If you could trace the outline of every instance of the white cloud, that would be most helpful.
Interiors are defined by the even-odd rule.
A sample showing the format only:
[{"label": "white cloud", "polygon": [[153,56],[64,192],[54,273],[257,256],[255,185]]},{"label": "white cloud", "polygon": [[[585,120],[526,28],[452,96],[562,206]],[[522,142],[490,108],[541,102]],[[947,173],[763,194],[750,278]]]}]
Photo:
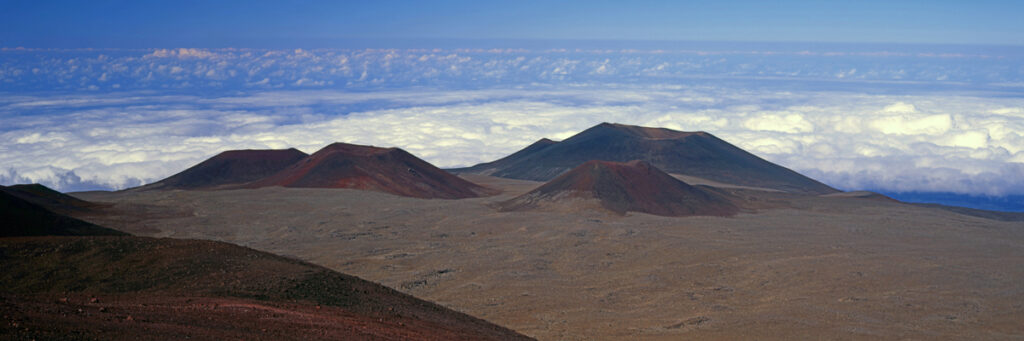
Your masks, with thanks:
[{"label": "white cloud", "polygon": [[917,109],[914,105],[902,102],[897,102],[883,108],[882,112],[891,113],[904,113],[902,114],[916,113]]},{"label": "white cloud", "polygon": [[937,144],[945,146],[970,148],[973,149],[980,149],[988,146],[989,135],[984,132],[976,131],[966,131],[968,132],[957,133],[945,139],[936,142]]},{"label": "white cloud", "polygon": [[45,143],[47,142],[57,144],[57,142],[63,142],[68,140],[68,138],[62,134],[51,133],[47,133],[43,134],[36,132],[34,132],[27,135],[20,137],[15,140],[16,143],[23,144]]},{"label": "white cloud", "polygon": [[800,145],[796,142],[792,140],[783,138],[761,137],[756,137],[758,138],[745,139],[737,144],[750,152],[761,154],[791,154],[796,152]]},{"label": "white cloud", "polygon": [[[296,147],[311,152],[333,141],[400,146],[441,166],[459,166],[497,159],[542,137],[562,139],[602,121],[707,131],[770,159],[840,187],[961,191],[969,193],[1024,193],[1020,167],[1024,160],[1024,105],[1018,73],[1004,71],[1019,68],[1019,59],[960,54],[955,69],[940,54],[836,51],[680,51],[492,50],[456,49],[409,50],[341,49],[309,50],[181,49],[82,51],[32,51],[0,49],[0,169],[0,182],[43,181],[62,189],[96,186],[119,188],[162,178],[225,149]],[[900,95],[879,95],[889,89]]]},{"label": "white cloud", "polygon": [[212,52],[211,50],[190,48],[180,48],[178,49],[157,49],[146,55],[142,58],[179,58],[183,59],[190,58],[205,58],[203,59],[215,58],[219,56],[216,52]]},{"label": "white cloud", "polygon": [[[675,86],[577,87],[476,90],[405,90],[368,92],[312,91],[257,92],[226,97],[162,96],[140,93],[117,95],[75,95],[57,100],[48,95],[22,96],[0,100],[0,163],[9,168],[0,173],[0,183],[35,181],[66,190],[92,186],[122,188],[163,178],[226,149],[296,147],[310,153],[334,141],[401,147],[445,168],[498,159],[543,137],[562,139],[603,121],[707,131],[763,157],[842,188],[946,191],[993,194],[1024,193],[1024,136],[1024,119],[1002,108],[1024,107],[1024,100],[1013,98],[916,95],[895,97],[834,92],[780,92]],[[915,108],[897,113],[877,110],[899,102]]]},{"label": "white cloud", "polygon": [[1007,108],[999,108],[990,110],[990,112],[994,114],[1005,115],[1021,116],[1024,112],[1024,108],[1018,107],[1011,107]]},{"label": "white cloud", "polygon": [[805,119],[802,115],[795,113],[783,113],[781,114],[774,114],[760,115],[749,119],[745,121],[744,126],[749,129],[760,131],[772,131],[788,133],[804,133],[814,131],[814,125]]},{"label": "white cloud", "polygon": [[[490,87],[495,85],[572,84],[613,81],[637,84],[675,83],[689,84],[715,80],[777,81],[782,80],[823,82],[827,85],[842,84],[869,90],[893,84],[912,86],[935,85],[966,87],[977,85],[1020,88],[1019,74],[1005,71],[1017,68],[1015,55],[962,54],[955,69],[936,54],[895,54],[883,52],[812,51],[808,54],[780,51],[734,51],[687,49],[617,51],[568,49],[539,50],[465,49],[353,49],[279,50],[178,48],[143,50],[22,50],[0,49],[0,90],[14,91],[35,90],[40,91],[94,89],[160,90],[178,89],[252,90],[281,88],[296,89],[302,88],[393,89],[424,86],[464,88]],[[898,113],[913,113],[914,105],[907,106],[903,97],[882,105]]]},{"label": "white cloud", "polygon": [[881,117],[873,120],[870,124],[872,128],[885,134],[898,135],[940,135],[950,131],[953,127],[953,120],[949,114],[941,114],[928,116],[918,115],[905,115]]}]

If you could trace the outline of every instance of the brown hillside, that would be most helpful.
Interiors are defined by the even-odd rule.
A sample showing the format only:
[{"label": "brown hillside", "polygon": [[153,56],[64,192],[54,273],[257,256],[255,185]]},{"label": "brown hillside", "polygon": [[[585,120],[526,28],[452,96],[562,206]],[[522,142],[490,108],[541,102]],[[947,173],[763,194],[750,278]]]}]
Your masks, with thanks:
[{"label": "brown hillside", "polygon": [[509,330],[355,277],[342,274],[317,266],[221,242],[133,237],[36,237],[0,239],[0,287],[0,309],[5,319],[0,327],[0,339],[89,339],[122,340],[188,338],[209,340],[230,339],[441,340],[496,340],[527,339]]},{"label": "brown hillside", "polygon": [[181,172],[158,182],[133,189],[134,190],[172,189],[214,189],[220,186],[248,183],[274,174],[309,156],[295,148],[281,150],[233,150],[223,152]]},{"label": "brown hillside", "polygon": [[385,148],[339,143],[334,143],[316,152],[305,159],[274,175],[243,186],[249,188],[273,186],[319,188],[345,188],[378,191],[403,196],[422,198],[461,199],[491,194],[490,190],[469,182],[436,167],[398,148]]},{"label": "brown hillside", "polygon": [[722,195],[691,186],[663,172],[646,162],[634,161],[623,163],[594,160],[586,163],[521,196],[512,199],[501,204],[502,210],[520,210],[536,208],[558,203],[569,198],[595,199],[606,209],[621,214],[631,211],[667,216],[679,216],[702,215],[724,216],[736,214],[739,209]]},{"label": "brown hillside", "polygon": [[607,123],[602,123],[577,134],[561,142],[536,143],[527,148],[500,160],[451,171],[458,173],[470,173],[525,180],[548,181],[590,160],[625,162],[636,160],[646,161],[666,172],[702,178],[726,184],[766,188],[796,193],[815,194],[836,193],[835,189],[745,151],[706,132],[684,132],[661,128],[653,128]]}]

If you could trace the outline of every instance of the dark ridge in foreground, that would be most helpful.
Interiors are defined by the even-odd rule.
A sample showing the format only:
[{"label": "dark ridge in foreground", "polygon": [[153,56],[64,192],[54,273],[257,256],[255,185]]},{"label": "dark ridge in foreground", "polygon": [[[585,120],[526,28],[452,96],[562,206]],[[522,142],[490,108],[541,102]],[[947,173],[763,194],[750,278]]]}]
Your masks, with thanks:
[{"label": "dark ridge in foreground", "polygon": [[699,215],[726,216],[735,214],[740,210],[721,194],[710,192],[687,184],[643,161],[634,161],[623,163],[594,160],[586,163],[525,194],[500,204],[500,209],[508,211],[525,210],[566,203],[570,198],[596,199],[604,209],[620,214],[631,211],[667,216],[686,216]]},{"label": "dark ridge in foreground", "polygon": [[333,143],[279,173],[243,186],[247,188],[254,188],[271,186],[321,188],[343,188],[378,191],[403,196],[422,198],[456,199],[478,197],[494,193],[490,190],[457,177],[426,162],[399,148],[385,148],[339,143]]},{"label": "dark ridge in foreground", "polygon": [[512,331],[371,282],[306,263],[222,242],[134,237],[35,237],[0,239],[0,284],[5,289],[0,296],[0,307],[6,319],[0,330],[0,338],[43,339],[72,337],[122,340],[182,338],[217,339],[360,339],[403,340],[510,340],[527,338]]},{"label": "dark ridge in foreground", "polygon": [[[0,223],[1,221],[0,237],[27,236],[76,236],[99,235],[126,235],[126,233],[99,226],[54,212],[32,201],[48,201],[50,192],[56,192],[40,185],[32,189],[40,189],[41,196],[35,196],[36,200],[31,201],[9,193],[6,187],[0,190]],[[84,204],[88,202],[77,200]]]},{"label": "dark ridge in foreground", "polygon": [[40,184],[19,184],[8,186],[0,186],[0,190],[9,194],[56,212],[64,214],[87,211],[101,205],[82,200],[66,194],[57,191]]},{"label": "dark ridge in foreground", "polygon": [[132,189],[132,190],[181,189],[189,190],[198,189],[215,189],[221,186],[248,183],[275,174],[308,156],[308,155],[294,148],[280,150],[233,150],[223,152],[179,173],[158,182]]},{"label": "dark ridge in foreground", "polygon": [[760,158],[705,132],[684,132],[661,128],[652,128],[606,123],[602,123],[560,142],[538,142],[510,156],[493,162],[476,165],[472,167],[452,170],[457,173],[469,173],[536,181],[550,180],[590,160],[625,162],[632,160],[646,161],[665,172],[693,176],[728,184],[766,188],[804,194],[825,194],[838,192],[833,188],[788,169]]}]

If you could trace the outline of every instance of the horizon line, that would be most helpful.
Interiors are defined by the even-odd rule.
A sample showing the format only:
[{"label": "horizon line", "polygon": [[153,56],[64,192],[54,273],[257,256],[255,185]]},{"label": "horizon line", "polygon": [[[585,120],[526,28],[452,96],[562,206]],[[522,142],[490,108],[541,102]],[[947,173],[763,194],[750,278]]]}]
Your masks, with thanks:
[{"label": "horizon line", "polygon": [[[0,41],[0,49],[7,50],[23,49],[28,50],[142,50],[180,48],[226,49],[265,49],[269,50],[290,49],[327,49],[382,48],[406,49],[413,48],[509,48],[500,44],[513,45],[531,44],[532,49],[544,44],[546,48],[555,48],[552,44],[586,44],[588,48],[600,48],[599,44],[620,45],[606,48],[659,49],[653,45],[724,45],[733,47],[740,46],[810,47],[831,46],[864,47],[884,47],[979,48],[991,48],[1024,49],[1024,44],[997,43],[949,42],[887,42],[784,40],[761,41],[751,40],[647,39],[636,39],[614,38],[610,39],[590,38],[455,38],[433,37],[396,37],[364,38],[350,37],[318,38],[314,37],[295,39],[271,39],[263,43],[217,44],[186,43],[176,44],[157,44],[146,46],[130,46],[138,44],[96,44],[89,46],[30,45],[17,43],[9,44]],[[305,43],[280,44],[281,40],[305,41]],[[645,46],[627,47],[622,44],[637,44]],[[577,46],[561,46],[561,48],[582,48]],[[334,46],[339,44],[349,44],[352,46]],[[439,44],[448,46],[434,46],[428,44]],[[465,44],[465,46],[455,46],[455,44]]]}]

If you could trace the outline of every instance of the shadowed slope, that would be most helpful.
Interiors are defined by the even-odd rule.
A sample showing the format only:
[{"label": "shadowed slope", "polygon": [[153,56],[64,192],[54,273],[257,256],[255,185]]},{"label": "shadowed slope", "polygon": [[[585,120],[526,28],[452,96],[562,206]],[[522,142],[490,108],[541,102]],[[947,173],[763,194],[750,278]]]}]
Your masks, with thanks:
[{"label": "shadowed slope", "polygon": [[483,163],[467,168],[451,169],[455,172],[471,173],[485,175],[491,175],[493,173],[516,164],[532,155],[558,143],[558,142],[545,138],[543,138],[530,145],[512,154],[500,159],[491,162]]},{"label": "shadowed slope", "polygon": [[[306,263],[222,242],[134,237],[38,237],[0,239],[0,267],[6,270],[0,273],[4,314],[33,327],[36,336],[51,337],[76,333],[94,334],[103,339],[160,338],[189,336],[204,339],[309,339],[438,339],[527,339],[512,331],[371,282]],[[104,296],[91,304],[79,303],[78,314],[74,313],[73,301],[92,296]],[[23,333],[1,328],[0,335]],[[54,295],[74,298],[57,300]],[[18,304],[11,312],[8,304]]]},{"label": "shadowed slope", "polygon": [[660,128],[650,128],[606,123],[602,123],[567,139],[544,147],[520,151],[517,156],[454,171],[528,180],[543,181],[549,180],[590,160],[625,162],[632,160],[646,161],[666,172],[698,177],[729,184],[776,189],[791,192],[818,194],[835,193],[835,189],[785,168],[760,158],[705,132],[683,132]]},{"label": "shadowed slope", "polygon": [[100,205],[85,201],[49,188],[40,184],[18,184],[9,186],[0,186],[0,190],[9,194],[43,207],[49,210],[63,214],[86,211]]},{"label": "shadowed slope", "polygon": [[235,150],[223,152],[177,174],[155,183],[135,188],[134,190],[170,189],[212,189],[220,186],[247,183],[272,175],[282,170],[308,156],[295,148],[281,150]]},{"label": "shadowed slope", "polygon": [[522,210],[560,204],[560,202],[572,198],[596,199],[606,209],[621,214],[632,211],[668,216],[713,215],[722,216],[735,214],[739,211],[729,200],[719,194],[709,192],[687,184],[657,169],[647,162],[637,161],[622,163],[603,161],[590,161],[568,172],[530,192],[502,203],[500,208],[504,210]]},{"label": "shadowed slope", "polygon": [[250,188],[273,186],[323,188],[344,188],[379,191],[407,197],[454,199],[475,197],[490,194],[489,190],[446,172],[398,148],[382,148],[341,143],[334,143],[316,152],[305,159],[274,175],[244,186]]},{"label": "shadowed slope", "polygon": [[0,194],[0,221],[2,228],[0,232],[0,237],[23,236],[39,236],[56,235],[67,236],[90,235],[127,235],[122,232],[102,227],[80,220],[56,213],[26,199],[8,193],[5,188]]}]

